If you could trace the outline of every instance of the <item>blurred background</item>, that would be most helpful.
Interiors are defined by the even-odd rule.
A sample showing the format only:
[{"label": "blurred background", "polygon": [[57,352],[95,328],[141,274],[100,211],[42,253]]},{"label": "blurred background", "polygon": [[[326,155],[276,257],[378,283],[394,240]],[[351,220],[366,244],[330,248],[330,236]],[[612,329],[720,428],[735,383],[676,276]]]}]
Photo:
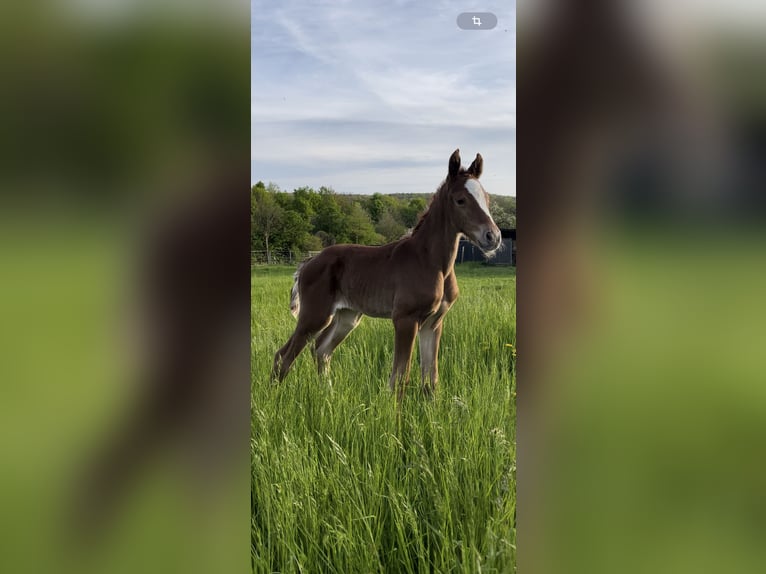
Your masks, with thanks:
[{"label": "blurred background", "polygon": [[518,203],[520,210],[518,276],[518,542],[519,572],[756,572],[766,565],[765,465],[761,454],[766,440],[766,371],[762,360],[766,334],[766,227],[766,85],[764,81],[766,4],[744,0],[675,2],[592,0],[574,3],[550,0],[518,3]]},{"label": "blurred background", "polygon": [[245,2],[37,0],[1,7],[0,100],[3,111],[0,166],[0,438],[3,454],[0,475],[0,572],[244,572],[249,566],[249,203],[249,7]]}]

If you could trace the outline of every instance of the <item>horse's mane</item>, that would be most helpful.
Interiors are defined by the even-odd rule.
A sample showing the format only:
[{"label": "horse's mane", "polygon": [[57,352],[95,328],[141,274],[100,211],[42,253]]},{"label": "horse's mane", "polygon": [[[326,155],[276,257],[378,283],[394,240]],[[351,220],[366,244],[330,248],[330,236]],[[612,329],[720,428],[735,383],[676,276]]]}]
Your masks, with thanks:
[{"label": "horse's mane", "polygon": [[415,234],[421,227],[428,215],[430,210],[430,205],[433,201],[434,194],[429,201],[429,204],[425,211],[420,215],[418,220],[416,224],[410,232],[410,236]]},{"label": "horse's mane", "polygon": [[415,234],[419,230],[431,211],[431,207],[437,197],[446,189],[447,185],[447,180],[445,179],[430,198],[427,206],[425,210],[421,213],[417,222],[409,234],[411,236]]},{"label": "horse's mane", "polygon": [[434,201],[441,190],[448,186],[446,178],[437,189],[431,196],[428,200],[428,204],[425,209],[420,215],[417,222],[410,232],[410,236],[415,235],[419,229],[423,226],[423,223],[426,219],[431,211],[431,205]]}]

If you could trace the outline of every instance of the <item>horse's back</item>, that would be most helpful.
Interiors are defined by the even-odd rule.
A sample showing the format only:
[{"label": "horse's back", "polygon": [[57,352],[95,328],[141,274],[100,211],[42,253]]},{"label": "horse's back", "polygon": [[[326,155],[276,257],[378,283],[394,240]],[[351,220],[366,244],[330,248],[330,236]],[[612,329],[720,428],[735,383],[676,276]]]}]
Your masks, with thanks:
[{"label": "horse's back", "polygon": [[340,244],[327,247],[306,263],[301,271],[301,291],[312,291],[312,296],[325,302],[331,301],[332,308],[349,308],[374,317],[390,317],[394,291],[396,287],[394,271],[391,267],[391,255],[396,244],[389,244],[382,246],[365,246],[350,244]]}]

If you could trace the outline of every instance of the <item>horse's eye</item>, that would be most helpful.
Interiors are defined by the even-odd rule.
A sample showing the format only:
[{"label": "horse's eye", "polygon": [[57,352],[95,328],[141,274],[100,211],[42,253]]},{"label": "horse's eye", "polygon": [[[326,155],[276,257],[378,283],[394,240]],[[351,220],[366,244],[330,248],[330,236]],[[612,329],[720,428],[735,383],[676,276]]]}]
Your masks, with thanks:
[{"label": "horse's eye", "polygon": [[464,205],[466,200],[462,198],[456,200],[457,205]]}]

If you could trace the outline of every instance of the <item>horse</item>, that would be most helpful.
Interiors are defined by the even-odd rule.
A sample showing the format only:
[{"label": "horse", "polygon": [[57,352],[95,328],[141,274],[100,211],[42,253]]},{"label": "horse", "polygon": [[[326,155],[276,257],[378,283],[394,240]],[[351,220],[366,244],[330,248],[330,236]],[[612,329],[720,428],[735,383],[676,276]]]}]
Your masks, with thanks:
[{"label": "horse", "polygon": [[462,167],[459,148],[449,157],[447,177],[432,196],[429,206],[410,233],[400,240],[380,246],[341,244],[330,246],[301,264],[294,275],[289,308],[298,321],[293,334],[275,355],[272,378],[281,382],[304,347],[314,339],[314,355],[320,375],[326,375],[334,349],[358,326],[363,315],[392,319],[395,331],[393,368],[389,381],[390,392],[397,392],[397,403],[401,402],[409,379],[411,358],[416,335],[419,339],[423,393],[432,398],[438,381],[438,353],[444,317],[459,295],[454,269],[459,239],[463,235],[490,257],[501,247],[501,234],[490,213],[488,195],[479,181],[483,168],[483,159],[478,153],[468,169]]}]

